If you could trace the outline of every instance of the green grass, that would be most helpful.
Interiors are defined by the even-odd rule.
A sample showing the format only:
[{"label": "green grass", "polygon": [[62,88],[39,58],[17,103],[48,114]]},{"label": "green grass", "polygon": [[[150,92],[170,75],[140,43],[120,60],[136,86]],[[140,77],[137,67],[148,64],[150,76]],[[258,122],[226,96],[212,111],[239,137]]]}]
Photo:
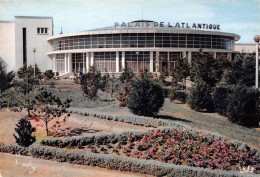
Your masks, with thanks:
[{"label": "green grass", "polygon": [[165,118],[169,120],[181,122],[181,123],[190,125],[190,126],[198,129],[203,130],[214,132],[216,132],[227,137],[229,139],[236,139],[242,141],[246,143],[254,146],[260,149],[260,132],[254,129],[252,129],[245,127],[232,123],[225,119],[221,119],[216,113],[207,113],[197,112],[190,109],[186,106],[185,105],[172,103],[167,99],[164,105],[158,115],[159,118]]}]

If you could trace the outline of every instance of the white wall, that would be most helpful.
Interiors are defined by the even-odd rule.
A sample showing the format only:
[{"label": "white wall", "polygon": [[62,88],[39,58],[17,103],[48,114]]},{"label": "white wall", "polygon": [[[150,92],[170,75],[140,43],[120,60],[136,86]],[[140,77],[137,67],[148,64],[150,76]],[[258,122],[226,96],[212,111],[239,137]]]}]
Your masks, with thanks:
[{"label": "white wall", "polygon": [[[47,42],[47,38],[51,37],[53,32],[53,22],[52,18],[48,17],[23,17],[17,16],[19,17],[15,17],[15,47],[16,63],[15,70],[17,70],[21,67],[23,66],[23,28],[26,28],[27,51],[27,66],[32,65],[34,65],[34,57],[33,48],[37,49],[36,50],[35,55],[35,61],[38,66],[42,72],[43,72],[48,69],[52,69],[52,62],[51,58],[46,53],[51,51],[51,45]],[[48,34],[37,34],[37,27],[48,28]]]},{"label": "white wall", "polygon": [[254,44],[235,44],[235,51],[237,51],[241,53],[243,52],[248,53],[256,52],[256,45]]},{"label": "white wall", "polygon": [[15,64],[15,26],[14,22],[0,22],[0,61],[4,61],[2,62],[6,64],[6,68],[8,72],[9,71],[14,70]]}]

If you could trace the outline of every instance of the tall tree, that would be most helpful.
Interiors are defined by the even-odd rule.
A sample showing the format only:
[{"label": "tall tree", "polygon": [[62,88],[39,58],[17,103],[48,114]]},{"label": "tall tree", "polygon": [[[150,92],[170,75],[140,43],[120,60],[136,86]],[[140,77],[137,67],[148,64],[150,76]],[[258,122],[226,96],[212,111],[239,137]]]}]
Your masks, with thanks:
[{"label": "tall tree", "polygon": [[231,85],[235,84],[249,86],[247,87],[254,86],[255,82],[255,53],[241,53],[243,54],[239,54],[235,55],[237,56],[235,60],[233,61],[231,61],[231,65],[228,69],[228,71],[225,75],[224,78],[227,84]]},{"label": "tall tree", "polygon": [[222,61],[225,61],[223,60],[216,60],[213,56],[213,55],[208,53],[204,53],[201,51],[199,51],[197,55],[193,58],[191,74],[191,79],[194,81],[202,80],[203,81],[210,85],[212,87],[214,87],[221,79],[225,68],[223,67],[225,66]]},{"label": "tall tree", "polygon": [[[36,90],[38,85],[37,80],[34,76],[34,68],[30,65],[29,67],[23,66],[25,67],[21,67],[18,71],[18,77],[22,79],[24,81],[18,82],[17,83],[18,92],[19,90],[23,95],[23,99],[24,107],[26,107],[27,108],[28,116],[30,116],[30,111],[32,108],[33,103],[34,105],[34,98],[32,94],[31,93],[35,90]],[[35,69],[36,71],[36,76],[40,74],[40,71],[37,66]]]},{"label": "tall tree", "polygon": [[190,77],[190,66],[188,62],[187,58],[178,58],[177,61],[177,65],[175,69],[173,70],[172,77],[178,82],[185,80],[184,81],[184,85],[186,88],[186,79],[189,75]]}]

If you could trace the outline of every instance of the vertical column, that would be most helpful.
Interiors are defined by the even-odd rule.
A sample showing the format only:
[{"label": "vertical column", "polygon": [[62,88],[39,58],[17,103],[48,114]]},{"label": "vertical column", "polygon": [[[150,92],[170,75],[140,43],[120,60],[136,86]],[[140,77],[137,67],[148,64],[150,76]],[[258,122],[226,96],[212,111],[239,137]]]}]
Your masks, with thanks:
[{"label": "vertical column", "polygon": [[150,72],[154,72],[153,69],[153,51],[151,51],[150,54]]},{"label": "vertical column", "polygon": [[56,54],[55,54],[51,57],[53,57],[53,72],[57,72],[56,65]]},{"label": "vertical column", "polygon": [[227,53],[227,59],[230,60],[232,59],[232,53]]},{"label": "vertical column", "polygon": [[158,74],[159,70],[159,66],[160,68],[159,63],[159,51],[156,51],[156,71]]},{"label": "vertical column", "polygon": [[116,52],[116,71],[118,74],[119,70],[119,52]]},{"label": "vertical column", "polygon": [[183,51],[182,54],[182,58],[186,58],[186,51]]},{"label": "vertical column", "polygon": [[190,50],[188,53],[188,62],[191,67],[192,62],[191,64],[192,57],[191,52]]},{"label": "vertical column", "polygon": [[83,56],[83,72],[85,75],[86,71],[86,63],[85,65],[86,61],[85,63],[86,57],[85,58],[86,53],[85,53],[84,52],[82,58]]},{"label": "vertical column", "polygon": [[255,69],[256,67],[255,80],[255,88],[259,88],[259,35],[257,40],[257,37],[255,37],[256,47],[256,66]]},{"label": "vertical column", "polygon": [[65,53],[65,59],[64,57],[65,63],[65,68],[64,72],[67,73],[68,71],[68,62],[67,57],[68,59],[68,55],[69,54]]},{"label": "vertical column", "polygon": [[214,59],[217,59],[217,52],[213,52],[213,55]]},{"label": "vertical column", "polygon": [[86,59],[86,72],[89,72],[89,68],[90,64],[89,59],[89,53],[86,53],[86,57],[85,55]]},{"label": "vertical column", "polygon": [[170,73],[170,56],[168,51],[167,56],[167,72]]},{"label": "vertical column", "polygon": [[72,72],[72,54],[70,53],[67,54],[68,58],[67,56],[68,62],[68,72]]},{"label": "vertical column", "polygon": [[125,67],[125,51],[122,51],[122,69],[126,68]]},{"label": "vertical column", "polygon": [[94,52],[91,52],[91,64],[89,65],[93,66],[94,64]]}]

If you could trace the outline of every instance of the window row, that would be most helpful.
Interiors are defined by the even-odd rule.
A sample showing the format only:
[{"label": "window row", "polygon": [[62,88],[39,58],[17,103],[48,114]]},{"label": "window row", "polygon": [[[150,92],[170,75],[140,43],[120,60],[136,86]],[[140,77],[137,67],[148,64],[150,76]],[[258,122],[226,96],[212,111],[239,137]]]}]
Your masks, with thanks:
[{"label": "window row", "polygon": [[80,49],[97,48],[134,48],[155,47],[159,47],[190,48],[200,48],[221,49],[225,49],[234,50],[234,40],[230,37],[210,35],[181,34],[160,34],[156,33],[152,34],[145,34],[141,33],[139,34],[111,34],[103,35],[81,36],[76,36],[68,37],[60,39],[55,39],[53,42],[53,51],[62,50]]}]

